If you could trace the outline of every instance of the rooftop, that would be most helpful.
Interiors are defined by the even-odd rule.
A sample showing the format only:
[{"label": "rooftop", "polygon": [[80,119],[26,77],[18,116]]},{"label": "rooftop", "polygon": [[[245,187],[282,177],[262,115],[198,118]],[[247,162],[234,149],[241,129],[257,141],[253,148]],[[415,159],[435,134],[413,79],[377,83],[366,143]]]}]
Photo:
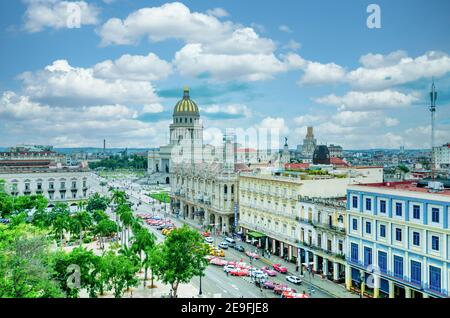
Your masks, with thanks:
[{"label": "rooftop", "polygon": [[385,182],[381,183],[361,184],[356,185],[358,186],[371,187],[383,189],[390,189],[394,190],[407,191],[423,193],[431,193],[441,195],[445,195],[450,196],[450,189],[446,188],[443,190],[435,192],[431,192],[429,188],[423,187],[418,187],[417,181],[402,181],[400,182]]}]

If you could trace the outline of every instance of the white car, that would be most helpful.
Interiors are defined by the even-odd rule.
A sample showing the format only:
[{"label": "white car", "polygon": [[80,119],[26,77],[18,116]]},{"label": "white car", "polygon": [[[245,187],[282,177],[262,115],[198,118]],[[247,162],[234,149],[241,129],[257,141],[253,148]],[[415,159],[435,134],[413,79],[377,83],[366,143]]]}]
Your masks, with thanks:
[{"label": "white car", "polygon": [[205,237],[205,241],[208,243],[213,243],[214,241],[215,240],[211,237]]},{"label": "white car", "polygon": [[250,273],[252,277],[259,279],[268,279],[268,275],[262,271],[260,270],[251,270]]},{"label": "white car", "polygon": [[224,249],[228,249],[228,243],[226,242],[222,242],[220,243],[219,243],[218,247]]},{"label": "white car", "polygon": [[291,275],[287,275],[289,276],[286,276],[286,280],[294,284],[299,285],[303,282],[302,281],[299,277]]},{"label": "white car", "polygon": [[224,272],[229,272],[236,269],[237,268],[233,265],[225,265],[224,268]]}]

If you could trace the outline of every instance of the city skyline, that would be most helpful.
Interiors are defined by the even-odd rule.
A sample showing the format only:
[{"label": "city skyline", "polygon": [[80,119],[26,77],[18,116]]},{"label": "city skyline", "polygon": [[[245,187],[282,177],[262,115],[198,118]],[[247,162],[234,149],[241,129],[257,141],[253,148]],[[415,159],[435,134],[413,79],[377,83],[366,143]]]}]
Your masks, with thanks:
[{"label": "city skyline", "polygon": [[[171,2],[159,1],[80,1],[81,11],[80,29],[67,24],[68,14],[66,4],[50,0],[26,0],[2,3],[0,33],[3,49],[0,53],[0,128],[3,132],[0,146],[6,147],[24,143],[51,144],[59,148],[97,146],[105,137],[113,148],[155,148],[165,143],[175,102],[181,97],[184,85],[190,86],[192,99],[199,105],[205,131],[205,143],[217,143],[216,131],[232,127],[253,128],[279,128],[281,137],[288,136],[291,149],[302,142],[307,126],[313,126],[319,143],[340,144],[346,149],[394,148],[425,149],[430,147],[429,91],[433,78],[438,92],[436,119],[436,146],[446,143],[450,134],[450,42],[445,31],[450,28],[450,22],[444,17],[450,6],[446,1],[420,2],[377,2],[381,9],[381,29],[369,29],[366,24],[368,2],[360,1],[338,4],[325,1],[318,4],[286,1],[282,4],[227,1],[202,2],[196,1]],[[423,23],[423,13],[427,11],[432,19]]]}]

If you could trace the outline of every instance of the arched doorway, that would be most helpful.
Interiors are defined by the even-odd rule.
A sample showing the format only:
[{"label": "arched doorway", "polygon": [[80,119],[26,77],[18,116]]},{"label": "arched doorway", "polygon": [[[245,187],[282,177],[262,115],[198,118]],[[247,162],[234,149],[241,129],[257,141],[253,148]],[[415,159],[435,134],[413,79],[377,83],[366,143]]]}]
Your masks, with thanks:
[{"label": "arched doorway", "polygon": [[168,177],[166,177],[166,184],[169,184],[170,182],[170,178]]}]

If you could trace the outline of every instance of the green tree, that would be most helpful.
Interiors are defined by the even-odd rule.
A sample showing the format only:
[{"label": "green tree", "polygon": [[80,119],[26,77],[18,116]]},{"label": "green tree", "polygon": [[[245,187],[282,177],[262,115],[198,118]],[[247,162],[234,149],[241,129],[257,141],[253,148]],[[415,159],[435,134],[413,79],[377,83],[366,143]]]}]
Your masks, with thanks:
[{"label": "green tree", "polygon": [[117,233],[118,229],[117,225],[114,221],[107,219],[103,219],[99,222],[98,222],[94,230],[95,235],[97,235],[99,239],[101,249],[105,248],[104,247],[103,238],[105,237],[109,237]]},{"label": "green tree", "polygon": [[92,218],[90,214],[88,212],[84,211],[80,211],[75,214],[72,218],[72,222],[79,233],[80,247],[82,244],[83,234],[85,230],[91,226],[93,222],[92,223]]},{"label": "green tree", "polygon": [[110,251],[105,255],[105,263],[107,267],[106,269],[109,283],[114,292],[114,296],[119,299],[123,294],[125,288],[128,289],[138,284],[136,274],[139,270],[139,266],[132,262],[127,256],[121,255],[116,255],[114,252]]},{"label": "green tree", "polygon": [[90,197],[87,203],[86,208],[87,212],[92,212],[96,210],[100,210],[105,211],[107,208],[109,203],[109,199],[106,197],[101,196],[99,193],[96,193]]},{"label": "green tree", "polygon": [[171,285],[172,289],[172,296],[177,297],[178,288],[180,283],[187,283],[195,276],[202,275],[208,263],[205,257],[208,253],[208,249],[204,243],[202,236],[196,231],[184,225],[182,228],[174,229],[163,243],[161,257],[161,264],[159,264],[157,276],[164,282]]},{"label": "green tree", "polygon": [[13,227],[0,225],[0,298],[51,298],[64,297],[64,293],[59,287],[58,283],[52,279],[52,269],[48,265],[48,260],[50,256],[48,249],[49,243],[46,237],[46,232],[39,229],[30,224],[21,223]]},{"label": "green tree", "polygon": [[162,264],[162,244],[158,244],[151,247],[147,247],[144,252],[145,256],[143,261],[143,265],[145,270],[144,285],[144,289],[146,286],[148,268],[151,272],[151,283],[150,288],[155,288],[154,281],[154,277],[160,273]]}]

